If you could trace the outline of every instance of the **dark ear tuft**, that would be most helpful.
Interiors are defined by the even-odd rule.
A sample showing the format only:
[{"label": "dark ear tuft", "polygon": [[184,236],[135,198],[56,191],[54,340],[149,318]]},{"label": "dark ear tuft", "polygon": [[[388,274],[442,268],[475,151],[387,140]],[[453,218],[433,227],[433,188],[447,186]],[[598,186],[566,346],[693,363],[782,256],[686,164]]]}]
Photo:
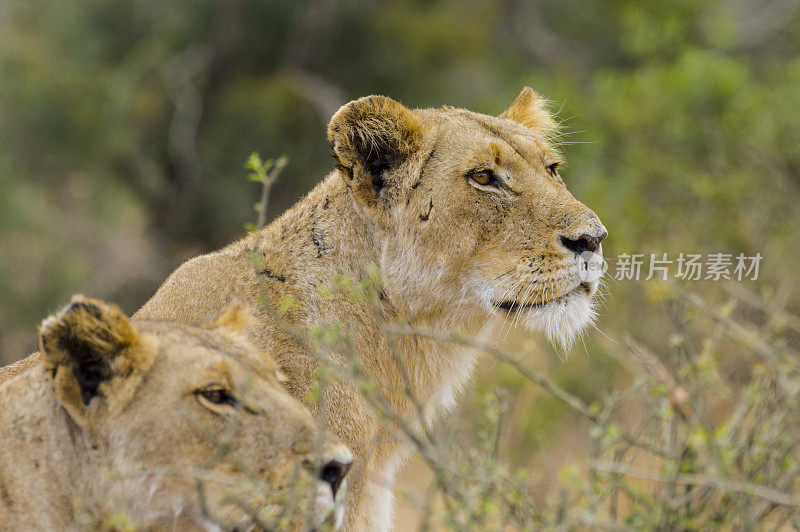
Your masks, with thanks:
[{"label": "dark ear tuft", "polygon": [[99,384],[111,378],[111,370],[109,362],[105,357],[102,351],[95,350],[91,344],[71,336],[65,336],[61,341],[61,347],[72,354],[74,361],[72,371],[80,389],[82,402],[86,405],[98,394]]},{"label": "dark ear tuft", "polygon": [[129,320],[118,307],[76,295],[71,303],[58,314],[44,321],[39,332],[39,345],[43,363],[50,374],[58,381],[59,374],[63,374],[65,379],[70,382],[69,387],[74,383],[78,387],[72,392],[79,391],[82,403],[87,406],[92,398],[98,395],[100,384],[112,378],[112,362],[121,351],[132,346],[138,342],[138,335]]},{"label": "dark ear tuft", "polygon": [[382,96],[369,96],[351,102],[339,109],[332,118],[328,128],[328,139],[340,170],[352,183],[356,192],[365,196],[364,199],[374,201],[387,184],[384,178],[385,171],[396,166],[420,148],[423,129],[421,121],[412,111],[390,98]]}]

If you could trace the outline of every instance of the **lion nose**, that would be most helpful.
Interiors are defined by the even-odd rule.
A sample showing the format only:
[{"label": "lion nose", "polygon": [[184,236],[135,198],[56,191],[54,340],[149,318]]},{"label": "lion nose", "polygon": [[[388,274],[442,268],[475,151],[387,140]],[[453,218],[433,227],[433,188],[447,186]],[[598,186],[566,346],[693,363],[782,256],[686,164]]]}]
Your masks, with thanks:
[{"label": "lion nose", "polygon": [[322,468],[319,475],[321,480],[329,484],[334,498],[336,495],[345,477],[350,469],[352,461],[343,462],[338,460],[329,460]]},{"label": "lion nose", "polygon": [[601,241],[608,235],[607,231],[603,228],[595,235],[591,235],[586,233],[582,234],[576,238],[568,238],[564,236],[561,237],[561,242],[563,246],[577,255],[579,255],[587,251],[594,253],[599,249]]}]

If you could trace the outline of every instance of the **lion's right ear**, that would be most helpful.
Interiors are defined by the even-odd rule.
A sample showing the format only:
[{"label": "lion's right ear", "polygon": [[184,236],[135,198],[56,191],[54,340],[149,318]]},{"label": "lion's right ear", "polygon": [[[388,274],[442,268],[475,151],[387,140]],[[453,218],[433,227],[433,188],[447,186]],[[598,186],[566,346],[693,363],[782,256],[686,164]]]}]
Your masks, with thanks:
[{"label": "lion's right ear", "polygon": [[113,415],[121,409],[131,397],[143,374],[147,372],[152,364],[154,354],[153,350],[142,348],[140,336],[131,322],[117,306],[76,295],[70,304],[57,314],[45,320],[39,328],[39,347],[44,368],[52,379],[57,399],[79,425],[88,428],[93,414],[104,412]]},{"label": "lion's right ear", "polygon": [[558,132],[559,127],[553,116],[547,109],[548,101],[543,98],[529,87],[524,87],[509,107],[497,117],[511,120],[529,128],[546,137],[549,137]]},{"label": "lion's right ear", "polygon": [[394,185],[386,179],[386,171],[398,166],[410,155],[420,149],[423,129],[420,119],[409,109],[391,98],[380,96],[367,96],[351,102],[340,108],[331,119],[327,133],[338,166],[357,198],[372,206],[380,199],[385,189]]}]

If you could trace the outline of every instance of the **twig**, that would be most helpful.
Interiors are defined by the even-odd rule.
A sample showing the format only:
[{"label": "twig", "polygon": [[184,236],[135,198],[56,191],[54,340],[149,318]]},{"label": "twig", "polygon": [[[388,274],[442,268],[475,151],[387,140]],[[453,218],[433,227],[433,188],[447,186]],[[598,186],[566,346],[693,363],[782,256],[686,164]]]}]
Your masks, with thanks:
[{"label": "twig", "polygon": [[274,163],[268,172],[264,177],[262,181],[262,188],[260,202],[255,206],[258,213],[257,225],[257,229],[261,229],[265,226],[267,218],[267,213],[270,191],[275,182],[286,165],[288,161],[287,156],[280,156]]},{"label": "twig", "polygon": [[620,474],[641,479],[665,483],[673,482],[679,484],[690,486],[700,486],[717,488],[724,491],[741,493],[754,496],[783,506],[800,507],[800,499],[794,498],[788,494],[765,486],[705,475],[693,474],[681,474],[669,478],[647,471],[630,467],[621,467],[617,464],[609,462],[591,462],[588,467],[600,471]]},{"label": "twig", "polygon": [[[414,335],[470,347],[477,348],[490,354],[511,366],[528,379],[542,387],[548,393],[565,404],[576,413],[597,424],[601,421],[597,415],[591,412],[587,406],[578,398],[562,389],[546,377],[535,373],[515,359],[496,347],[492,345],[476,341],[470,338],[455,334],[443,335],[435,332],[409,328],[388,328],[384,331],[389,334],[401,334]],[[669,453],[646,442],[637,439],[627,433],[623,432],[619,436],[629,443],[655,454],[667,458],[673,458]]]}]

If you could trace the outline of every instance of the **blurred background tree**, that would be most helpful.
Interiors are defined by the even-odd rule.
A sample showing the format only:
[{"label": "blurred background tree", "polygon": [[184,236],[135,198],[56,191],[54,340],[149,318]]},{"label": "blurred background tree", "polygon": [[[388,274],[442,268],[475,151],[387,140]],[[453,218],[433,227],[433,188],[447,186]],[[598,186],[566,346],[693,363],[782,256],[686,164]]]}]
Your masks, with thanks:
[{"label": "blurred background tree", "polygon": [[[800,248],[800,5],[797,0],[712,0],[708,1],[538,0],[337,0],[5,0],[0,7],[0,362],[8,363],[35,349],[35,325],[77,291],[115,301],[134,312],[182,260],[219,247],[243,235],[246,222],[254,222],[259,186],[245,179],[244,163],[254,149],[266,157],[287,154],[289,161],[270,197],[269,216],[276,217],[332,169],[324,128],[332,113],[347,100],[373,93],[389,95],[412,107],[452,105],[492,114],[501,112],[525,84],[550,98],[567,131],[562,147],[569,165],[562,172],[572,192],[598,213],[611,233],[603,247],[610,258],[622,253],[763,253],[760,280],[736,287],[739,294],[756,294],[774,312],[800,311],[796,250]],[[540,340],[532,341],[532,360],[562,385],[588,401],[624,376],[614,352],[626,334],[670,358],[676,328],[661,282],[610,282],[599,326],[606,334],[589,334],[565,364]],[[540,397],[525,379],[489,363],[475,384],[474,401],[498,389],[508,390],[511,420],[503,436],[507,458],[522,463],[535,451],[566,452],[565,438],[577,439],[559,402]],[[720,302],[734,290],[726,283],[694,282],[687,288]],[[768,333],[796,346],[800,339],[779,322],[769,322]],[[529,338],[511,334],[506,342],[522,346]],[[747,308],[748,319],[767,320],[754,308]]]}]

